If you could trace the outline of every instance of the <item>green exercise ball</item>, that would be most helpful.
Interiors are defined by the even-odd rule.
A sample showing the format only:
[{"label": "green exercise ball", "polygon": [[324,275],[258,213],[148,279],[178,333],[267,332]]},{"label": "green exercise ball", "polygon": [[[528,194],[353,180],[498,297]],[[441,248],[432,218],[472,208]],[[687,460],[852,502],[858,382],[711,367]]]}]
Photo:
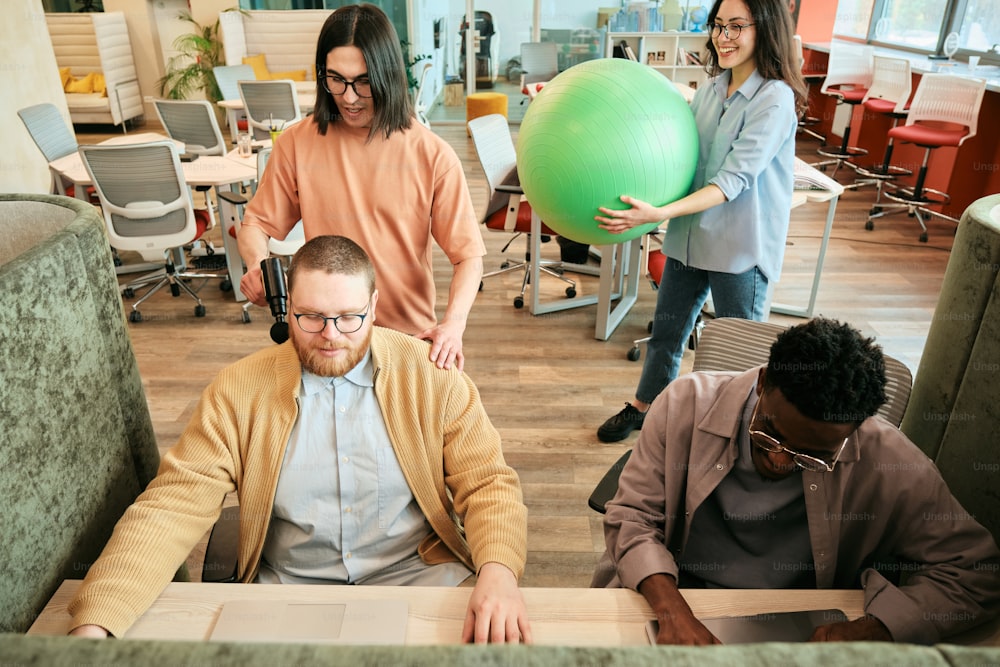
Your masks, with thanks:
[{"label": "green exercise ball", "polygon": [[668,79],[650,67],[625,59],[606,58],[583,62],[555,76],[530,103],[519,130],[517,145],[518,174],[528,202],[552,230],[573,241],[597,245],[626,241],[653,230],[658,224],[652,223],[615,235],[598,228],[598,208],[627,209],[618,197],[627,194],[659,206],[688,195],[698,160],[698,137],[694,117],[685,99]]}]

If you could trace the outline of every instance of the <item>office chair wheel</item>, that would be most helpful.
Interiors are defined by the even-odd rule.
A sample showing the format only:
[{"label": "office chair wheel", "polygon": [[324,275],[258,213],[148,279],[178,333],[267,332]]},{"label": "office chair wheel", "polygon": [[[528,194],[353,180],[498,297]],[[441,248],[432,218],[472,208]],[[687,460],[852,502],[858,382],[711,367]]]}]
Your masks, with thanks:
[{"label": "office chair wheel", "polygon": [[649,321],[647,325],[647,333],[651,334],[653,329],[653,322],[651,321]]},{"label": "office chair wheel", "polygon": [[484,287],[484,282],[481,280],[480,282],[478,291],[483,291]]},{"label": "office chair wheel", "polygon": [[568,298],[572,298],[576,296],[576,291],[574,287],[567,287],[565,291],[566,297]]},{"label": "office chair wheel", "polygon": [[180,297],[180,286],[174,283],[170,283],[170,291],[173,297]]},{"label": "office chair wheel", "polygon": [[138,323],[142,321],[142,316],[140,312],[134,309],[129,316],[129,321],[134,323]]},{"label": "office chair wheel", "polygon": [[206,316],[206,310],[204,305],[199,304],[195,306],[194,312],[195,316],[200,318]]},{"label": "office chair wheel", "polygon": [[639,360],[641,356],[641,352],[640,348],[636,345],[628,351],[627,355],[627,359],[630,361],[635,362]]},{"label": "office chair wheel", "polygon": [[126,288],[122,290],[122,296],[126,298],[133,298],[135,294],[134,290],[130,287],[126,287]]},{"label": "office chair wheel", "polygon": [[927,232],[923,232],[919,237],[919,241],[923,243],[927,243],[929,238],[929,237]]},{"label": "office chair wheel", "polygon": [[506,260],[500,264],[500,269],[506,269],[510,267],[510,262]]},{"label": "office chair wheel", "polygon": [[516,309],[520,309],[523,308],[524,304],[524,300],[523,296],[519,296],[514,298],[513,304]]},{"label": "office chair wheel", "polygon": [[865,229],[871,232],[874,228],[874,223],[872,220],[868,220],[865,224]]},{"label": "office chair wheel", "polygon": [[233,285],[230,279],[225,279],[220,282],[220,290],[227,293],[233,291]]},{"label": "office chair wheel", "polygon": [[251,316],[249,312],[249,311],[244,310],[242,313],[242,321],[245,323],[250,323],[251,321]]}]

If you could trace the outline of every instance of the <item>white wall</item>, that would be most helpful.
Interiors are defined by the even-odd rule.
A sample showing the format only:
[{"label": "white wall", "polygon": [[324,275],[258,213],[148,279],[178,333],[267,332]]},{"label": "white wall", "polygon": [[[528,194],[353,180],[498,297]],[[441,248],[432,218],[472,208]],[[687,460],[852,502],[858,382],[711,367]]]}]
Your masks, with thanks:
[{"label": "white wall", "polygon": [[45,18],[41,0],[7,0],[4,4],[4,20],[0,22],[0,87],[3,91],[0,101],[0,117],[3,123],[3,153],[0,157],[0,191],[7,193],[47,193],[51,182],[46,161],[31,138],[17,114],[18,109],[40,103],[47,102],[57,105],[69,124],[69,115]]}]

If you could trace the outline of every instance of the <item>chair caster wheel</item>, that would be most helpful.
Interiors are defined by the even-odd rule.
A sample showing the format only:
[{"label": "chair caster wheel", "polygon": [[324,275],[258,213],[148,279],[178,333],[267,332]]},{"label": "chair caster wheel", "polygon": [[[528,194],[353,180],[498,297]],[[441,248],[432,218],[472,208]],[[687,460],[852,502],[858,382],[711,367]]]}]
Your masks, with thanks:
[{"label": "chair caster wheel", "polygon": [[647,333],[650,333],[651,335],[653,328],[653,323],[651,320],[647,325]]},{"label": "chair caster wheel", "polygon": [[868,220],[865,224],[865,229],[871,232],[874,228],[874,222],[870,220]]},{"label": "chair caster wheel", "polygon": [[506,269],[510,267],[510,263],[509,261],[505,261],[501,263],[500,268],[501,270]]},{"label": "chair caster wheel", "polygon": [[180,297],[180,286],[171,282],[170,287],[170,291],[173,297]]},{"label": "chair caster wheel", "polygon": [[233,284],[228,278],[220,282],[220,290],[227,293],[233,291]]},{"label": "chair caster wheel", "polygon": [[125,288],[122,292],[122,296],[126,298],[133,298],[135,294],[134,290],[131,288]]},{"label": "chair caster wheel", "polygon": [[513,304],[516,309],[520,309],[523,308],[524,304],[524,300],[522,296],[519,296],[514,298]]},{"label": "chair caster wheel", "polygon": [[138,323],[142,321],[142,316],[139,311],[133,310],[129,315],[129,321],[134,323]]},{"label": "chair caster wheel", "polygon": [[567,287],[565,291],[566,297],[569,298],[573,298],[577,295],[575,288],[573,287]]},{"label": "chair caster wheel", "polygon": [[484,282],[482,281],[480,281],[478,291],[482,292],[484,288]]},{"label": "chair caster wheel", "polygon": [[919,241],[923,243],[927,243],[929,238],[928,234],[925,232],[920,235],[919,240]]},{"label": "chair caster wheel", "polygon": [[869,215],[875,215],[879,213],[881,213],[882,209],[880,206],[873,206],[869,211]]},{"label": "chair caster wheel", "polygon": [[641,351],[639,347],[635,346],[628,351],[627,355],[627,359],[630,361],[635,362],[639,360],[641,356]]},{"label": "chair caster wheel", "polygon": [[247,323],[247,324],[251,322],[251,316],[249,312],[244,310],[242,313],[242,319],[243,323]]},{"label": "chair caster wheel", "polygon": [[196,317],[200,318],[206,316],[206,310],[204,305],[199,304],[195,306],[194,313]]}]

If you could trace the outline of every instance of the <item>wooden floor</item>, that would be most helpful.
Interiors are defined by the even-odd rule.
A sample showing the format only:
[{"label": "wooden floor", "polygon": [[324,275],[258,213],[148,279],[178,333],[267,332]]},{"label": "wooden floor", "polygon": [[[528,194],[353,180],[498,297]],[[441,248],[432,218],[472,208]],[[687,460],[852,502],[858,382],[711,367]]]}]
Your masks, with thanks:
[{"label": "wooden floor", "polygon": [[[633,395],[642,365],[625,359],[632,340],[644,336],[653,311],[655,293],[644,284],[637,304],[608,342],[594,339],[595,306],[587,306],[537,318],[511,305],[520,288],[519,274],[488,278],[472,312],[465,337],[466,369],[480,388],[485,406],[503,438],[505,456],[520,476],[529,513],[528,564],[522,583],[526,586],[586,586],[603,546],[601,519],[585,502],[604,471],[635,442],[635,434],[621,444],[605,445],[596,439],[595,429]],[[905,216],[889,216],[872,232],[864,230],[866,212],[874,195],[871,188],[848,192],[841,198],[815,313],[848,321],[879,340],[886,351],[916,371],[955,231],[947,222],[936,222],[930,229],[930,243],[919,243],[917,223]],[[195,319],[191,300],[158,293],[143,306],[144,322],[129,324],[160,448],[169,448],[181,433],[205,384],[223,367],[269,344],[270,313],[255,307],[253,323],[243,324],[240,305],[210,284],[202,292],[208,311],[206,318]],[[793,211],[783,276],[775,294],[776,302],[806,304],[827,206],[807,205]],[[453,146],[464,163],[474,201],[481,211],[487,200],[486,184],[471,142],[461,124],[442,123],[434,128]],[[484,231],[488,251],[486,270],[498,267],[507,236]],[[438,295],[446,295],[451,271],[441,253],[436,251]],[[543,294],[559,299],[563,288],[558,281],[543,278]],[[579,276],[579,295],[596,293],[596,277]],[[88,135],[77,128],[81,144],[101,140],[109,128]],[[798,154],[809,160],[818,143],[810,140],[801,143]],[[200,549],[189,560],[194,575],[200,567]],[[545,245],[545,255],[559,258],[555,242]],[[796,318],[774,315],[772,321],[795,324]],[[523,243],[516,240],[509,253],[523,253]]]}]

